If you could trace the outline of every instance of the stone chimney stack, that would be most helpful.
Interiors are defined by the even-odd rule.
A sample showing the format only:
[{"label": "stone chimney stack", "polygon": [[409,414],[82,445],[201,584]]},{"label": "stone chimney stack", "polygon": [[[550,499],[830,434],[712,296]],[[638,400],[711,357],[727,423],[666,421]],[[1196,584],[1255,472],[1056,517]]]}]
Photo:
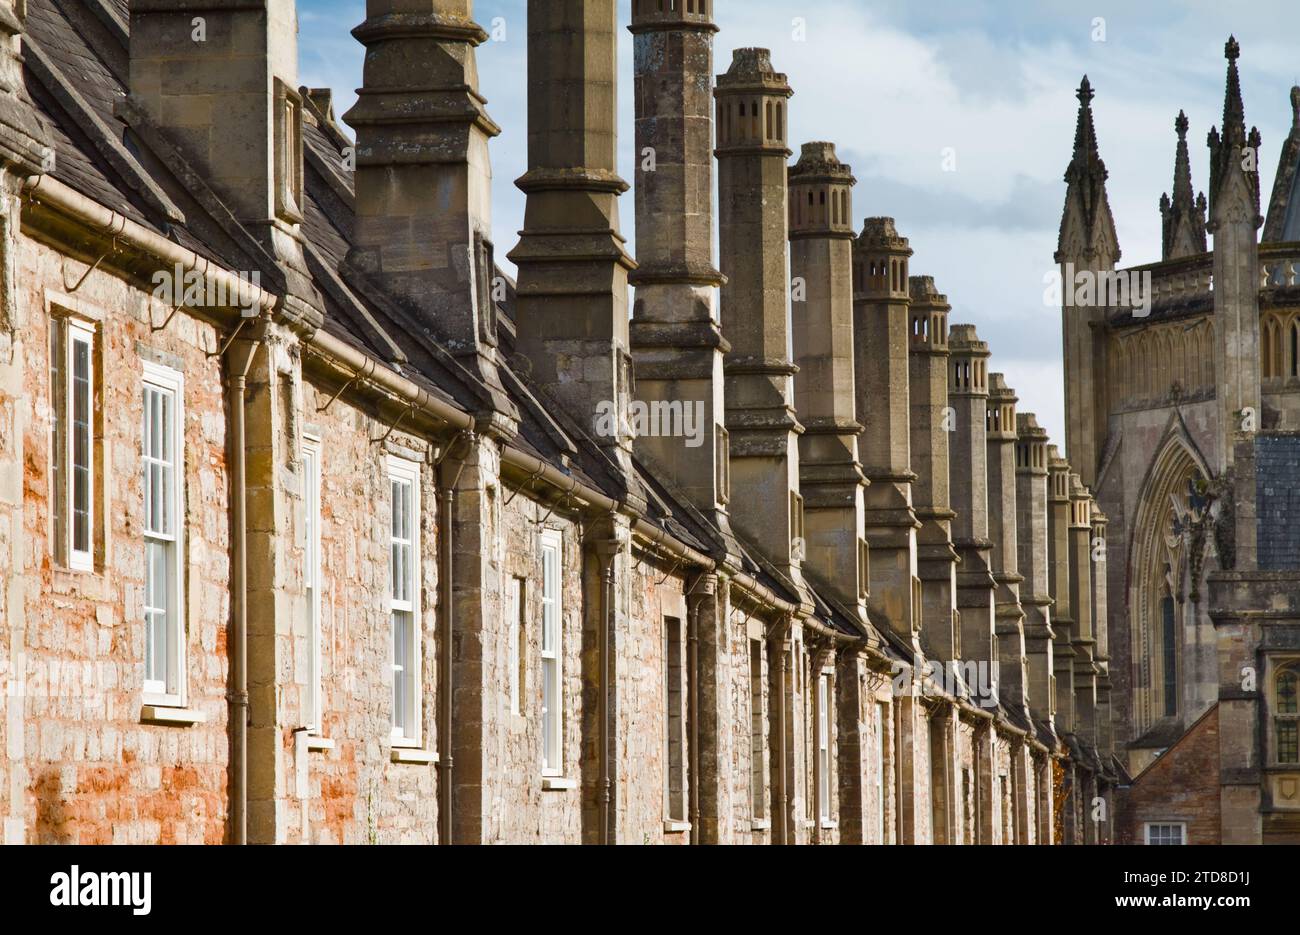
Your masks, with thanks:
[{"label": "stone chimney stack", "polygon": [[986,342],[979,339],[974,324],[953,325],[949,332],[948,401],[953,419],[950,451],[954,544],[961,560],[957,575],[957,603],[962,628],[961,643],[964,660],[991,663],[1000,660],[994,636],[995,582],[992,576],[991,554],[994,546],[989,536],[989,474],[987,444],[989,393],[987,365],[990,356]]},{"label": "stone chimney stack", "polygon": [[936,290],[932,276],[911,276],[910,283],[909,381],[911,418],[910,423],[912,466],[917,478],[914,487],[914,508],[921,525],[917,535],[918,576],[922,585],[922,644],[929,656],[947,661],[962,658],[961,631],[956,610],[956,565],[959,559],[952,543],[951,526],[955,514],[950,507],[949,430],[953,425],[947,397],[949,352],[947,318],[950,308],[946,296]]},{"label": "stone chimney stack", "polygon": [[1074,733],[1073,665],[1074,653],[1072,642],[1077,629],[1071,600],[1070,577],[1069,532],[1071,517],[1070,484],[1070,463],[1060,456],[1057,446],[1048,444],[1048,533],[1049,586],[1053,604],[1052,630],[1054,635],[1053,658],[1057,689],[1056,725],[1059,733]]},{"label": "stone chimney stack", "polygon": [[[486,113],[484,98],[479,94],[475,47],[488,37],[472,17],[472,0],[367,0],[367,19],[352,33],[366,48],[363,83],[357,102],[344,118],[356,130],[355,209],[355,244],[347,259],[348,272],[360,274],[403,304],[431,335],[500,396],[493,278],[496,274],[491,236],[489,140],[501,131]],[[513,413],[513,407],[498,398],[498,407]]]},{"label": "stone chimney stack", "polygon": [[518,265],[516,311],[517,351],[531,364],[530,380],[605,446],[611,458],[631,472],[631,441],[627,407],[631,375],[628,328],[628,274],[636,265],[626,252],[619,229],[618,196],[628,188],[616,171],[616,3],[610,0],[529,0],[527,11],[528,45],[528,171],[515,183],[527,196],[522,240],[508,256]]},{"label": "stone chimney stack", "polygon": [[637,400],[648,407],[679,404],[699,433],[693,437],[648,432],[635,439],[636,455],[665,476],[725,532],[729,530],[723,356],[727,349],[714,306],[714,290],[724,281],[713,260],[712,172],[713,120],[711,93],[715,26],[703,2],[666,11],[657,0],[635,0],[630,29],[634,36],[636,180],[635,197],[638,267],[628,279],[636,288],[630,336],[635,369]]},{"label": "stone chimney stack", "polygon": [[1017,439],[1015,404],[1018,400],[1014,390],[1006,385],[1003,373],[989,373],[989,391],[986,420],[989,517],[989,536],[992,543],[991,572],[996,585],[994,626],[1000,672],[1000,698],[1008,708],[1019,707],[1029,716],[1028,696],[1029,682],[1024,627],[1025,613],[1020,600],[1021,576],[1018,563],[1016,457]]},{"label": "stone chimney stack", "polygon": [[[722,336],[714,301],[715,290],[724,280],[713,259],[713,47],[716,28],[704,2],[663,4],[655,0],[633,0],[630,30],[633,34],[636,164],[635,197],[638,267],[628,276],[636,291],[629,338],[635,367],[635,402],[649,411],[681,412],[681,434],[664,433],[662,424],[634,438],[636,457],[675,486],[720,531],[724,550],[738,556],[727,510],[729,461],[724,394],[724,355],[730,346]],[[708,765],[728,760],[732,733],[729,680],[732,670],[730,605],[726,585],[708,575],[690,588],[698,671],[711,672],[698,691],[698,774],[694,834],[701,843],[725,843],[730,840],[732,790],[727,771]]]},{"label": "stone chimney stack", "polygon": [[246,227],[270,253],[288,296],[284,311],[291,316],[319,322],[321,301],[308,277],[298,229],[303,218],[303,102],[297,89],[297,20],[295,3],[269,0],[133,0],[130,5],[129,100],[121,109],[128,123],[147,122],[182,152]]},{"label": "stone chimney stack", "polygon": [[862,429],[856,418],[853,349],[853,325],[851,187],[856,183],[849,166],[839,163],[833,142],[804,143],[799,161],[789,171],[793,344],[798,372],[795,378],[796,410],[806,432],[800,437],[800,485],[805,503],[806,564],[846,607],[856,608],[862,621],[867,619],[868,559],[863,524],[865,478],[858,457],[858,436]]},{"label": "stone chimney stack", "polygon": [[716,80],[718,184],[721,269],[728,279],[721,289],[722,319],[731,349],[726,356],[725,402],[730,445],[730,468],[733,487],[746,493],[731,504],[732,522],[772,563],[798,583],[804,547],[804,509],[799,490],[798,434],[803,431],[793,409],[792,377],[795,369],[789,358],[787,239],[787,100],[793,95],[784,75],[774,72],[767,49],[737,48],[730,69]]},{"label": "stone chimney stack", "polygon": [[1047,431],[1039,426],[1034,413],[1017,413],[1016,418],[1017,437],[1016,470],[1016,532],[1018,552],[1018,570],[1023,576],[1020,599],[1025,614],[1024,627],[1025,649],[1028,662],[1030,711],[1037,721],[1052,725],[1056,706],[1053,642],[1049,564]]},{"label": "stone chimney stack", "polygon": [[917,574],[917,519],[912,506],[912,484],[916,479],[910,464],[909,335],[909,289],[908,262],[912,252],[906,238],[899,235],[891,217],[867,218],[854,246],[854,363],[857,388],[856,411],[864,427],[859,446],[869,484],[865,492],[865,529],[870,552],[869,607],[874,619],[885,621],[901,636],[911,642],[920,632],[920,584]]},{"label": "stone chimney stack", "polygon": [[1093,611],[1091,494],[1082,484],[1077,474],[1070,474],[1070,491],[1069,552],[1071,607],[1076,621],[1071,645],[1075,655],[1073,660],[1076,732],[1095,745],[1096,668],[1094,663],[1095,641],[1093,633]]}]

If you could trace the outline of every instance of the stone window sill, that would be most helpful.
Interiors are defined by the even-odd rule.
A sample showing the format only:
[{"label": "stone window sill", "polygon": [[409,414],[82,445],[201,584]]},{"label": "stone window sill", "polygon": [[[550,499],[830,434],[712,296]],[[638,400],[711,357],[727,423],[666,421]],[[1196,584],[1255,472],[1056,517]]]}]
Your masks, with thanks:
[{"label": "stone window sill", "polygon": [[200,711],[189,708],[164,706],[160,705],[146,704],[141,707],[140,718],[141,723],[169,726],[185,727],[206,722],[206,716]]},{"label": "stone window sill", "polygon": [[562,791],[576,789],[578,785],[577,779],[558,776],[542,776],[542,789],[545,791]]},{"label": "stone window sill", "polygon": [[691,828],[691,822],[683,820],[665,820],[663,824],[665,834],[679,834],[689,832]]},{"label": "stone window sill", "polygon": [[426,765],[438,763],[438,752],[415,748],[393,747],[391,751],[391,761],[395,763],[403,763],[419,765]]},{"label": "stone window sill", "polygon": [[838,829],[838,821],[830,819],[823,819],[820,823],[820,828],[827,830],[834,830]]},{"label": "stone window sill", "polygon": [[329,752],[333,750],[335,746],[333,739],[325,737],[309,734],[307,740],[307,747],[309,751]]},{"label": "stone window sill", "polygon": [[755,819],[750,821],[750,831],[768,831],[771,827],[771,822],[767,819]]}]

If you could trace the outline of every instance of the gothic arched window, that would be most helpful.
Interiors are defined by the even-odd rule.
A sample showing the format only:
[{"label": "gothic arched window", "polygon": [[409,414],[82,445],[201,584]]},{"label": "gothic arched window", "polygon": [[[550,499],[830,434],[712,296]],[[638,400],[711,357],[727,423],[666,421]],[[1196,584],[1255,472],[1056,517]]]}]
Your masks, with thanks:
[{"label": "gothic arched window", "polygon": [[1184,713],[1182,703],[1182,686],[1190,671],[1184,668],[1183,627],[1191,625],[1196,603],[1184,603],[1188,594],[1203,588],[1209,503],[1194,494],[1206,475],[1182,437],[1171,437],[1158,449],[1134,513],[1134,536],[1128,561],[1131,575],[1129,595],[1133,698],[1133,728],[1137,736],[1154,726],[1157,721]]}]

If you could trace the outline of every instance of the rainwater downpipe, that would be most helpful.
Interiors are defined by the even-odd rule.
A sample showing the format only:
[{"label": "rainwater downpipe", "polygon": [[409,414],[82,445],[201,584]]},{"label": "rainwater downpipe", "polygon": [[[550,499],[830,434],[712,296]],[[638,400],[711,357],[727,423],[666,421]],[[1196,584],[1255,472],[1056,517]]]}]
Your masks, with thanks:
[{"label": "rainwater downpipe", "polygon": [[452,448],[462,439],[470,440],[470,433],[461,433],[450,441],[446,452],[438,462],[440,489],[438,544],[440,565],[439,578],[440,597],[439,606],[440,679],[439,744],[441,748],[438,761],[440,783],[439,821],[440,825],[439,844],[453,844],[454,793],[453,720],[454,690],[453,635],[454,612],[453,605],[454,584],[453,573],[453,521],[458,481],[465,464],[464,459],[444,463]]},{"label": "rainwater downpipe", "polygon": [[[705,594],[691,595],[688,611],[688,660],[687,669],[689,681],[688,700],[689,745],[688,786],[690,831],[689,838],[691,844],[698,844],[700,839],[699,762],[700,758],[699,697],[701,674],[699,670],[699,617]],[[695,581],[697,588],[704,580],[702,576]]]},{"label": "rainwater downpipe", "polygon": [[613,542],[602,548],[600,557],[602,578],[601,597],[601,629],[599,643],[599,669],[600,673],[599,708],[599,817],[600,825],[599,840],[602,845],[611,843],[610,825],[611,789],[610,764],[609,760],[610,732],[609,694],[610,686],[610,636],[613,620],[614,565],[619,543]]},{"label": "rainwater downpipe", "polygon": [[789,673],[789,658],[786,648],[786,636],[789,631],[789,620],[783,619],[769,631],[769,641],[775,637],[774,651],[777,675],[776,721],[777,734],[776,753],[778,762],[777,777],[777,813],[774,817],[774,844],[783,845],[788,843],[787,775],[786,702],[786,683]]},{"label": "rainwater downpipe", "polygon": [[234,615],[232,641],[231,688],[228,694],[230,728],[232,741],[231,766],[233,792],[231,806],[231,838],[234,845],[245,845],[247,841],[247,797],[248,793],[247,740],[250,710],[247,682],[247,614],[248,600],[247,561],[248,541],[245,409],[247,375],[262,341],[255,339],[246,344],[240,353],[227,355],[228,383],[231,392],[232,452],[232,495],[234,510],[234,566],[232,570]]}]

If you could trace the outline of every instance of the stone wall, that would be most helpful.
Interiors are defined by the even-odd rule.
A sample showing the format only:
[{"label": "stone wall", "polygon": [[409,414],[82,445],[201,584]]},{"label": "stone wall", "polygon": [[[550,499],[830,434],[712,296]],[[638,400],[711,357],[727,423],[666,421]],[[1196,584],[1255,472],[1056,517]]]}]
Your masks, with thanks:
[{"label": "stone wall", "polygon": [[[620,839],[627,843],[689,843],[686,827],[669,830],[664,825],[669,817],[665,799],[665,774],[669,767],[666,745],[667,694],[665,644],[668,617],[676,622],[681,664],[679,685],[683,694],[689,690],[689,675],[686,664],[688,617],[682,579],[669,573],[673,565],[645,560],[634,553],[627,581],[631,599],[631,617],[619,643],[618,668],[626,674],[619,682],[617,743],[614,755],[622,781],[618,788]],[[689,798],[682,778],[683,807],[680,817],[689,819]],[[674,703],[686,707],[685,699],[673,698]],[[683,733],[689,728],[684,718],[680,727]],[[688,747],[683,743],[681,755],[688,756]]]},{"label": "stone wall", "polygon": [[[584,667],[584,629],[583,556],[578,525],[521,495],[512,498],[497,491],[489,495],[489,515],[499,517],[496,535],[486,530],[484,540],[495,552],[485,556],[490,566],[500,567],[498,593],[502,595],[511,578],[523,578],[524,620],[521,648],[522,674],[519,715],[511,711],[508,694],[506,613],[484,614],[485,631],[475,638],[463,634],[457,646],[458,708],[469,713],[467,701],[481,692],[474,705],[483,717],[482,774],[485,842],[579,843],[582,839],[583,790],[579,782],[589,746],[582,731],[588,705],[595,705],[595,684]],[[563,712],[561,723],[563,779],[575,781],[542,789],[542,691],[541,665],[542,575],[540,537],[543,529],[557,531],[561,541],[561,661]]]},{"label": "stone wall", "polygon": [[[732,809],[730,820],[730,841],[734,843],[767,843],[771,840],[772,808],[770,760],[775,739],[766,715],[758,725],[758,739],[764,761],[755,770],[753,729],[751,701],[756,700],[760,712],[770,711],[770,674],[771,657],[765,637],[766,622],[732,603],[728,630],[729,638],[731,720],[731,769]],[[753,806],[754,782],[762,783],[763,815],[756,815]],[[760,678],[751,681],[751,640],[757,641],[758,651],[754,659],[760,668]],[[752,688],[757,690],[757,696],[751,694]]]},{"label": "stone wall", "polygon": [[[113,275],[97,270],[70,296],[57,291],[69,262],[62,255],[31,240],[17,241],[13,343],[3,355],[8,379],[0,379],[0,464],[11,473],[21,452],[22,489],[13,489],[14,474],[7,474],[0,551],[15,561],[5,576],[8,600],[0,616],[0,636],[10,685],[4,736],[7,766],[6,839],[43,843],[218,843],[223,839],[227,807],[226,652],[230,570],[226,419],[220,365],[205,357],[219,337],[211,327],[180,313],[165,330],[151,330],[171,309]],[[145,634],[142,608],[144,579],[141,377],[146,359],[184,372],[184,592],[181,598],[187,633],[187,707],[202,717],[199,723],[171,726],[142,723]],[[95,392],[94,569],[72,572],[52,555],[50,344],[50,308],[92,324],[96,331]],[[13,508],[15,492],[21,496],[22,511]]]},{"label": "stone wall", "polygon": [[[296,637],[285,661],[287,678],[281,694],[281,751],[289,778],[294,776],[298,757],[307,758],[309,828],[306,838],[310,843],[433,843],[437,818],[435,767],[426,763],[392,763],[390,733],[392,719],[391,626],[384,599],[388,587],[391,500],[385,460],[390,454],[419,462],[427,459],[424,442],[397,432],[383,446],[372,442],[387,430],[381,421],[341,400],[320,413],[331,395],[306,383],[303,388],[303,426],[320,440],[320,512],[322,719],[320,735],[333,743],[333,749],[302,752],[295,746],[294,727],[305,722],[301,701],[306,691],[308,641],[295,614]],[[422,730],[427,750],[441,749],[437,726],[438,642],[436,638],[438,594],[438,502],[432,469],[425,465],[420,499],[422,678]],[[281,800],[286,838],[298,840],[300,800],[289,782]],[[292,568],[300,570],[305,518],[300,500],[294,519]],[[289,585],[301,601],[301,575]],[[300,472],[285,479],[300,484]]]}]

